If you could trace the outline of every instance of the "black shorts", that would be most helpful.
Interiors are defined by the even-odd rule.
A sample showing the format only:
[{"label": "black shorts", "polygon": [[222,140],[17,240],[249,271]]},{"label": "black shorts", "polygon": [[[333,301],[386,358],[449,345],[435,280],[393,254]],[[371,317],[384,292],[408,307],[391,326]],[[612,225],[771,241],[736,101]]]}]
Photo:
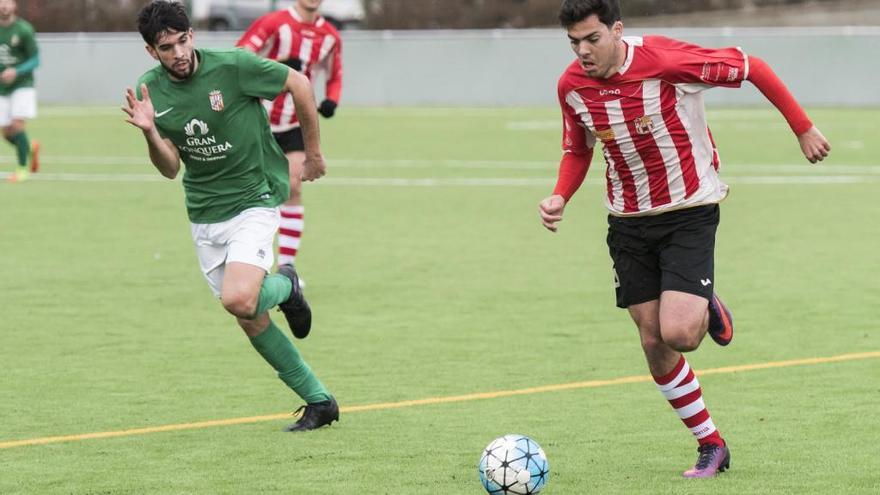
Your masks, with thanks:
[{"label": "black shorts", "polygon": [[272,133],[283,152],[304,151],[304,143],[301,129],[300,127],[296,127],[287,131],[276,133]]},{"label": "black shorts", "polygon": [[621,308],[658,299],[662,291],[673,290],[688,293],[711,299],[714,285],[714,254],[715,234],[720,218],[720,210],[717,204],[688,208],[652,216],[632,217],[618,217],[609,215],[608,221],[609,227],[607,241],[614,268],[617,306]]}]

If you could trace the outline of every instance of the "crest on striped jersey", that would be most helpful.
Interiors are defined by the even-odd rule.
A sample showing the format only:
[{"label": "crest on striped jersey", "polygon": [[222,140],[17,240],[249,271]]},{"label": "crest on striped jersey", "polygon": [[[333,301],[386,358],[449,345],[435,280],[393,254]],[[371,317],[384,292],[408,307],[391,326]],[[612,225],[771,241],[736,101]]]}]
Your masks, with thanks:
[{"label": "crest on striped jersey", "polygon": [[654,123],[650,116],[645,115],[638,118],[634,120],[633,124],[635,129],[638,134],[643,135],[649,134],[653,131],[654,127]]}]

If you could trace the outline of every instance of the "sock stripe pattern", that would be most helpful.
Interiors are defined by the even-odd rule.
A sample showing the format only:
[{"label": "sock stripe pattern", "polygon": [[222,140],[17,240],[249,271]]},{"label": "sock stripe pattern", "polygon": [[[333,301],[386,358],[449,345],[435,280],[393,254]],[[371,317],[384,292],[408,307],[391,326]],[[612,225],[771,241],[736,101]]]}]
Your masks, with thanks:
[{"label": "sock stripe pattern", "polygon": [[702,392],[698,380],[683,355],[673,370],[665,376],[654,376],[655,383],[660,391],[669,402],[683,422],[691,431],[701,444],[708,443],[724,444],[715,426],[702,398]]},{"label": "sock stripe pattern", "polygon": [[304,226],[304,207],[300,205],[294,206],[288,206],[284,205],[280,207],[281,219],[278,237],[279,250],[278,265],[293,264],[300,246],[301,239]]}]

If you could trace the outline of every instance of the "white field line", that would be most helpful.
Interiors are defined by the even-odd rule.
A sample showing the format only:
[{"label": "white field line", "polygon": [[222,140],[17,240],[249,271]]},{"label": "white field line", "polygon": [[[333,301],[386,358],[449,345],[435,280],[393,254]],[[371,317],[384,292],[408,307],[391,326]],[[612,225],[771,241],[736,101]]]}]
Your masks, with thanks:
[{"label": "white field line", "polygon": [[[417,178],[325,177],[310,186],[415,187],[513,187],[552,186],[555,182],[555,178]],[[741,176],[727,177],[726,182],[730,184],[763,185],[820,185],[880,183],[880,176]],[[44,182],[170,182],[157,174],[88,174],[66,173],[40,173],[31,176],[30,180]],[[586,179],[585,184],[593,186],[603,186],[605,182],[599,179]],[[0,180],[4,180],[10,173],[0,173]]]},{"label": "white field line", "polygon": [[[330,157],[326,159],[329,167],[336,168],[446,168],[481,169],[534,170],[557,170],[558,161],[551,160],[541,161],[427,159],[355,159]],[[880,165],[851,166],[828,164],[811,165],[806,163],[778,164],[748,164],[722,163],[722,174],[737,172],[788,174],[849,175],[880,175]],[[149,170],[153,169],[145,156],[55,156],[51,155],[42,157],[43,164],[76,165],[143,165]],[[597,163],[592,167],[597,169]]]}]

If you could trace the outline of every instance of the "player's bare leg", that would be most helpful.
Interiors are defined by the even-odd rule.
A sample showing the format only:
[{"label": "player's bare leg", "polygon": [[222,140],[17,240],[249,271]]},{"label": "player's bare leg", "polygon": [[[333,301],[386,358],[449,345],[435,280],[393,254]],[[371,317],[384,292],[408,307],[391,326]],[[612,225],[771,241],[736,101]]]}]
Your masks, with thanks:
[{"label": "player's bare leg", "polygon": [[[681,352],[665,341],[667,336],[682,348],[696,347],[706,332],[706,304],[703,298],[703,313],[691,311],[696,304],[688,298],[677,297],[680,293],[670,294],[668,290],[662,294],[660,299],[630,306],[629,311],[638,328],[643,351],[657,387],[698,441],[699,456],[696,465],[684,473],[684,477],[710,477],[729,468],[730,452],[715,426],[702,398],[702,391],[694,373]],[[662,328],[665,322],[670,325],[668,330]],[[662,307],[667,303],[671,303],[668,308]]]}]

